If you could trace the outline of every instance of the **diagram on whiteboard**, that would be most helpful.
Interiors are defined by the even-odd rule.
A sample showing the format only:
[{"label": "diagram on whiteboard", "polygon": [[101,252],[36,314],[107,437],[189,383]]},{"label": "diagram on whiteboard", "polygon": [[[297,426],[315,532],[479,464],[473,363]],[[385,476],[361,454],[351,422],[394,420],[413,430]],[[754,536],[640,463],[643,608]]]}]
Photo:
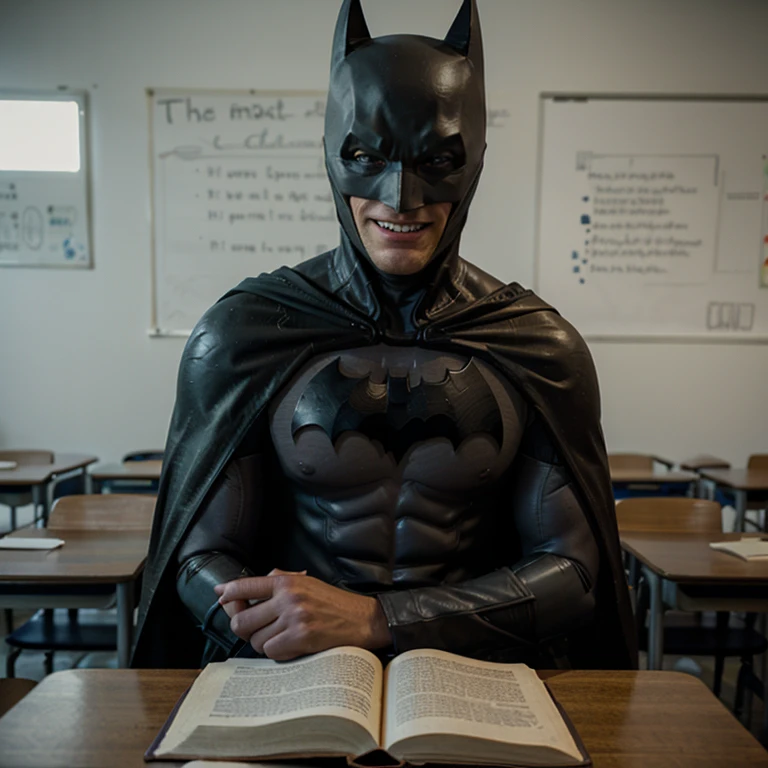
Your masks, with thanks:
[{"label": "diagram on whiteboard", "polygon": [[588,337],[675,337],[768,339],[768,234],[768,162],[765,143],[768,135],[768,102],[748,102],[649,98],[552,97],[542,97],[539,228],[536,290]]},{"label": "diagram on whiteboard", "polygon": [[583,168],[583,187],[580,195],[583,213],[579,217],[582,235],[571,250],[577,262],[582,247],[584,256],[574,268],[581,284],[604,275],[652,281],[659,276],[682,283],[701,283],[711,269],[717,219],[717,157],[685,157],[621,155],[603,156],[581,151],[576,158],[577,167]]}]

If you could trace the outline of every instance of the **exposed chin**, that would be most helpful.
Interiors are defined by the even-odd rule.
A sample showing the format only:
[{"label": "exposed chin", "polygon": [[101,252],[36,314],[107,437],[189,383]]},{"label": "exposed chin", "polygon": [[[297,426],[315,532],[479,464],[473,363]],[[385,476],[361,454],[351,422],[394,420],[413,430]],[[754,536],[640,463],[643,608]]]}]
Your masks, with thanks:
[{"label": "exposed chin", "polygon": [[430,260],[430,255],[426,253],[414,253],[401,249],[373,250],[369,249],[369,255],[374,265],[381,271],[389,275],[407,276],[419,273],[426,267]]}]

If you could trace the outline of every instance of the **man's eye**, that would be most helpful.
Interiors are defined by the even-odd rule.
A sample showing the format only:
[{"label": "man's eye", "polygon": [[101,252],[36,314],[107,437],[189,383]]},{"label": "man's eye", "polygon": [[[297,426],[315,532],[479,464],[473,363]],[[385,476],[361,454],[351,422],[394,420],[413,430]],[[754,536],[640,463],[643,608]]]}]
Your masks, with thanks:
[{"label": "man's eye", "polygon": [[385,161],[380,158],[359,150],[356,150],[353,156],[353,160],[359,164],[368,167],[384,167]]},{"label": "man's eye", "polygon": [[423,165],[431,169],[440,170],[446,170],[455,167],[455,158],[453,154],[449,152],[444,152],[428,157],[423,161]]}]

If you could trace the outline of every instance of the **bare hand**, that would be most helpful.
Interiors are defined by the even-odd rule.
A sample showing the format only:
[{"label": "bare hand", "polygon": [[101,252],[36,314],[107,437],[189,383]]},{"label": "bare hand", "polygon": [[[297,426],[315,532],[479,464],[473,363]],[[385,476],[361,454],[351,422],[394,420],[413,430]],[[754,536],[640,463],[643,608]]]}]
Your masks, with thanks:
[{"label": "bare hand", "polygon": [[385,617],[378,601],[374,598],[343,590],[301,573],[292,573],[276,570],[267,576],[243,578],[214,587],[220,602],[231,618],[231,630],[241,639],[249,641],[254,650],[276,660],[285,660],[343,645],[350,645],[371,649],[387,646],[391,641]]}]

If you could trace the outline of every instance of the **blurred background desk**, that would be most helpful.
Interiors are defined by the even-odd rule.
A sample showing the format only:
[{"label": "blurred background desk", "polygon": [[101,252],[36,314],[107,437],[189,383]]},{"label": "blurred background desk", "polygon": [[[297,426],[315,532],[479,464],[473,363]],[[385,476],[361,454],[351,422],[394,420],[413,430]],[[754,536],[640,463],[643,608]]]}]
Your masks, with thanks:
[{"label": "blurred background desk", "polygon": [[133,629],[133,614],[136,603],[135,592],[136,583],[143,570],[149,541],[149,528],[142,530],[78,530],[36,529],[24,531],[24,537],[47,538],[63,538],[66,544],[54,550],[3,550],[0,559],[0,606],[7,608],[34,607],[40,608],[77,607],[82,604],[83,597],[71,592],[74,587],[89,585],[116,585],[117,599],[117,641],[118,665],[125,668],[129,663]]},{"label": "blurred background desk", "polygon": [[[46,521],[53,502],[55,487],[58,483],[81,474],[86,483],[87,467],[98,461],[97,457],[83,454],[73,454],[32,451],[2,451],[0,455],[0,459],[16,461],[16,468],[0,470],[0,504],[7,504],[12,507],[11,529],[15,528],[15,506],[22,506],[2,499],[16,496],[15,501],[19,501],[19,496],[29,493],[32,498],[22,503],[33,503],[42,507],[42,518]],[[23,458],[24,454],[40,456],[45,455],[46,461],[37,461],[28,464]]]},{"label": "blurred background desk", "polygon": [[715,488],[733,496],[736,515],[734,527],[736,531],[744,530],[745,516],[751,500],[762,502],[768,507],[768,469],[757,468],[737,469],[704,469],[700,470],[701,477],[715,484]]},{"label": "blurred background desk", "polygon": [[92,468],[89,473],[89,477],[91,485],[88,492],[141,493],[156,493],[162,470],[162,461],[155,459],[126,461],[122,463],[100,464]]}]

